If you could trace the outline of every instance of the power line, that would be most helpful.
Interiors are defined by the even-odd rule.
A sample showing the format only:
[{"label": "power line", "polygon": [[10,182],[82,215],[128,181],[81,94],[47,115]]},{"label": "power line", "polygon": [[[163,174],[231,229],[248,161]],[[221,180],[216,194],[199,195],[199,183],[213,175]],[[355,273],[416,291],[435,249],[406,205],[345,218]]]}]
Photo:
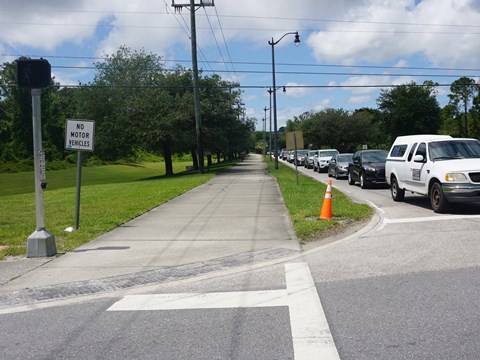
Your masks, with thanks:
[{"label": "power line", "polygon": [[[385,30],[383,29],[373,30],[351,29],[353,30],[331,29],[323,29],[299,28],[299,32],[313,32],[334,33],[370,33],[393,34],[419,34],[442,35],[480,35],[480,32],[466,31],[459,32],[447,31],[422,31],[392,30]],[[54,26],[63,27],[67,26],[72,27],[84,27],[118,29],[127,29],[131,28],[144,29],[180,29],[184,27],[161,25],[118,25],[96,24],[54,23],[38,23],[16,22],[0,22],[0,25],[7,26],[17,26],[21,25],[26,26]],[[223,28],[209,27],[203,27],[199,26],[198,30],[222,30],[239,31],[243,32],[250,31],[258,33],[260,31],[265,32],[286,31],[286,28],[258,28],[250,27],[246,28],[232,27]]]},{"label": "power line", "polygon": [[[480,74],[475,75],[445,74],[406,74],[402,73],[396,74],[374,73],[360,73],[338,72],[316,72],[294,71],[275,71],[279,74],[298,75],[320,75],[343,76],[380,76],[384,77],[388,76],[407,77],[430,77],[453,78],[459,78],[463,76],[468,77],[476,77]],[[97,68],[93,67],[79,66],[70,66],[52,65],[52,68],[73,69],[89,69],[93,70]],[[237,70],[236,72],[242,73],[253,74],[270,74],[270,72],[266,70]],[[224,73],[230,74],[234,71],[227,69],[211,69],[209,70],[202,70],[203,72]],[[161,69],[167,71],[177,71],[174,69]]]},{"label": "power line", "polygon": [[[283,66],[288,67],[292,66],[297,67],[318,67],[323,68],[327,67],[340,68],[365,69],[375,69],[398,70],[416,70],[439,71],[480,71],[480,68],[461,68],[439,67],[397,66],[373,65],[355,65],[333,64],[321,64],[299,63],[287,63],[277,62],[276,66],[282,67]],[[106,57],[75,56],[63,55],[33,54],[16,54],[0,53],[0,56],[17,58],[21,57],[55,59],[68,59],[91,60],[106,60]],[[271,62],[257,62],[235,61],[231,61],[227,64],[246,65],[250,65],[271,67]],[[191,63],[191,60],[183,59],[162,59],[162,62],[187,63]],[[210,60],[207,62],[214,64],[222,64],[225,62],[221,61]]]},{"label": "power line", "polygon": [[218,23],[220,28],[224,43],[230,63],[235,73],[236,79],[237,77],[237,82],[240,83],[239,77],[238,76],[235,70],[232,59],[227,42],[225,36],[221,22],[220,18],[217,11],[216,7],[214,7]]},{"label": "power line", "polygon": [[[390,21],[371,21],[353,20],[331,19],[304,18],[288,17],[261,16],[247,15],[220,14],[221,17],[228,18],[254,19],[265,20],[291,21],[312,22],[338,23],[351,24],[366,24],[383,25],[422,26],[440,27],[463,28],[480,28],[480,25],[462,24],[450,24],[428,23],[388,22]],[[111,15],[111,14],[142,15],[164,15],[169,14],[167,9],[167,12],[157,11],[127,11],[113,10],[109,11],[103,10],[63,10],[56,8],[51,8],[45,9],[40,8],[34,9],[3,8],[1,12],[33,13],[37,14],[38,13],[77,13],[81,14],[83,13]]]},{"label": "power line", "polygon": [[[205,7],[203,9],[205,13],[207,19],[214,39],[218,50],[223,63],[226,67],[228,71],[228,69],[227,63],[225,60],[223,54],[221,50],[216,36],[209,18],[207,13]],[[231,77],[232,81],[233,83],[233,77]]]},{"label": "power line", "polygon": [[[450,87],[452,83],[443,83],[441,84],[436,84],[432,85],[428,84],[379,84],[357,85],[285,85],[285,89],[294,89],[298,88],[315,89],[315,88],[322,89],[351,88],[391,88],[403,86],[414,87]],[[192,88],[188,86],[170,86],[148,85],[108,85],[86,84],[56,84],[52,86],[63,88],[116,88],[139,89],[166,89],[164,90],[178,89],[183,90]],[[267,89],[271,88],[271,84],[265,85],[219,85],[211,86],[199,85],[199,88],[206,89],[212,88],[231,89],[235,88],[244,89]],[[6,87],[18,87],[18,84],[5,84]]]}]

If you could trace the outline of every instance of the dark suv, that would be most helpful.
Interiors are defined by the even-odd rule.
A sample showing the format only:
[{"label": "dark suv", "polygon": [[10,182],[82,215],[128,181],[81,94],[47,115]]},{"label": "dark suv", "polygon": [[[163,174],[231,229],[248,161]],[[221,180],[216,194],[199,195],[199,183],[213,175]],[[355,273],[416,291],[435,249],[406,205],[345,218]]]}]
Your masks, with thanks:
[{"label": "dark suv", "polygon": [[386,184],[385,173],[385,165],[388,151],[382,150],[375,150],[361,150],[354,153],[352,160],[349,164],[348,169],[348,184],[353,185],[358,181],[360,184],[361,188],[367,188],[372,185],[377,184]]}]

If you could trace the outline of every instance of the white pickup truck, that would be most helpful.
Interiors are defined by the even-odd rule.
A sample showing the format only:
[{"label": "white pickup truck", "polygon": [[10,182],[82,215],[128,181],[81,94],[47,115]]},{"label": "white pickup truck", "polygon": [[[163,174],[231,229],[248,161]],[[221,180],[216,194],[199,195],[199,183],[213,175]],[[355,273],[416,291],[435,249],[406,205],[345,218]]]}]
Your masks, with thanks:
[{"label": "white pickup truck", "polygon": [[413,135],[397,137],[389,152],[386,162],[385,170],[386,180],[391,188],[391,194],[394,201],[403,201],[406,191],[429,196],[433,210],[439,213],[447,211],[449,202],[480,202],[480,143],[477,139],[456,138],[446,135]]}]

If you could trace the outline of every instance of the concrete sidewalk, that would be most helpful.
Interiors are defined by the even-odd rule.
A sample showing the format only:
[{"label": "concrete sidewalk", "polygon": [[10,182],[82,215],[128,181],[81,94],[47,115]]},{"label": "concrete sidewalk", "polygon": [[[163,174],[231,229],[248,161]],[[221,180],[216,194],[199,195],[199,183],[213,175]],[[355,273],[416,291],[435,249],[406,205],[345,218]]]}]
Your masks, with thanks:
[{"label": "concrete sidewalk", "polygon": [[274,178],[266,172],[266,167],[259,155],[249,155],[246,160],[223,172],[208,182],[99,237],[76,250],[55,258],[29,259],[25,258],[0,262],[0,304],[14,304],[16,298],[35,293],[40,299],[47,293],[63,292],[67,289],[74,294],[155,282],[191,276],[202,273],[269,260],[298,253],[300,248],[292,228],[281,194]]}]

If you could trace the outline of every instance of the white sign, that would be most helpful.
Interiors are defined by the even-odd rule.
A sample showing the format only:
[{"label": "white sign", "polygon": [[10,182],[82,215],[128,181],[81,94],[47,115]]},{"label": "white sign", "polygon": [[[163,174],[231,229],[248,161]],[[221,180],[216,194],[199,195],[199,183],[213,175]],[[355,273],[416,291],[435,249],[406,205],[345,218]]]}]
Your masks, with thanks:
[{"label": "white sign", "polygon": [[70,150],[89,151],[93,151],[94,145],[94,134],[95,122],[91,120],[79,120],[67,119],[66,125],[65,144],[65,149]]}]

